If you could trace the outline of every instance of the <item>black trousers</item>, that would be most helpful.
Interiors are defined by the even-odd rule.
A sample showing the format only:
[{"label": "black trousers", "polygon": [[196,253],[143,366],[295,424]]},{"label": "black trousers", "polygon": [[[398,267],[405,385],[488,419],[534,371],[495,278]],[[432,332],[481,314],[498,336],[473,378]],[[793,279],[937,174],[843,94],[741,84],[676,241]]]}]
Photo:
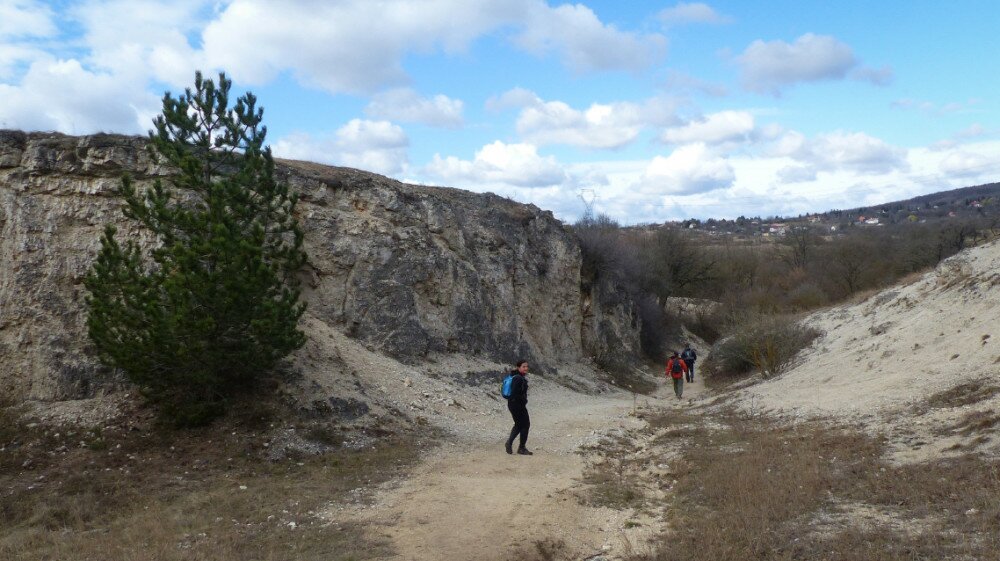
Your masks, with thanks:
[{"label": "black trousers", "polygon": [[528,433],[530,428],[530,418],[525,404],[516,403],[508,400],[508,408],[513,418],[514,424],[507,442],[510,446],[519,434],[520,438],[519,448],[525,448],[526,441],[528,437]]}]

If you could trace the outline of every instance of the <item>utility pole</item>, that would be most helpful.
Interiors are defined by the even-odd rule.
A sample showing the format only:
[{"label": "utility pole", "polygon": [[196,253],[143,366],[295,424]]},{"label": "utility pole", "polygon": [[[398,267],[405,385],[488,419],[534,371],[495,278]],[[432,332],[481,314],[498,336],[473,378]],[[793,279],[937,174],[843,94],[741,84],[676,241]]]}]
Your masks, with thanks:
[{"label": "utility pole", "polygon": [[581,222],[586,223],[591,223],[594,219],[594,206],[598,198],[596,192],[592,189],[581,189],[577,197],[584,203],[584,213]]}]

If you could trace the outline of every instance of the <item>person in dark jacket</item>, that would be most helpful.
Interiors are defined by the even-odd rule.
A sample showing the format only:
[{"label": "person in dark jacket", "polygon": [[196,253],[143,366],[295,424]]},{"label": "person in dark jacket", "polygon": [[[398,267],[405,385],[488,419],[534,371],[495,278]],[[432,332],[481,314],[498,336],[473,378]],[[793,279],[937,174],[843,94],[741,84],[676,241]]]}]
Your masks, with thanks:
[{"label": "person in dark jacket", "polygon": [[519,360],[516,364],[517,368],[510,373],[514,375],[511,386],[511,395],[508,400],[508,408],[514,421],[514,425],[506,442],[505,449],[508,454],[513,454],[512,446],[516,437],[521,436],[517,453],[521,455],[533,455],[526,447],[526,443],[530,426],[530,420],[526,405],[527,404],[528,382],[526,377],[529,368],[526,360]]},{"label": "person in dark jacket", "polygon": [[686,379],[688,383],[692,383],[694,380],[694,367],[697,357],[697,353],[687,344],[681,353],[680,356],[685,363],[688,369]]}]

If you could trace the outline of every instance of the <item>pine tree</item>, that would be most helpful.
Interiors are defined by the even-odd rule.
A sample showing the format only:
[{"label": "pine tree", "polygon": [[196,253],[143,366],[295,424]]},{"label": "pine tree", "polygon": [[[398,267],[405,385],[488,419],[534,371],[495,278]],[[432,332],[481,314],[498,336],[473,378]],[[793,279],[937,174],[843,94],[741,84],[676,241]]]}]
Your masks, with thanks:
[{"label": "pine tree", "polygon": [[305,344],[305,336],[296,326],[305,309],[294,274],[306,263],[302,233],[294,214],[298,196],[275,178],[271,149],[264,146],[266,131],[254,96],[248,92],[229,107],[230,80],[220,73],[218,85],[196,73],[194,92],[189,89],[175,99],[169,92],[163,97],[163,110],[149,134],[151,152],[178,171],[167,187],[159,179],[148,189],[139,189],[125,176],[119,189],[125,216],[142,226],[156,241],[145,251],[133,240],[120,244],[111,225],[102,236],[100,253],[84,282],[89,291],[87,329],[100,360],[109,367],[121,369],[151,400],[160,404],[162,414],[178,425],[201,425],[222,413],[227,398],[250,387],[289,353]]}]

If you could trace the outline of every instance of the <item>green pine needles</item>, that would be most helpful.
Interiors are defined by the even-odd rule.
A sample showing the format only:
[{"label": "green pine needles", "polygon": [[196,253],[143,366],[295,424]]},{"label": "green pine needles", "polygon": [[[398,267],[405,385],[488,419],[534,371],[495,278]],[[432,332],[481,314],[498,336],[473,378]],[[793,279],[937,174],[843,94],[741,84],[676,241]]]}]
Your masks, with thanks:
[{"label": "green pine needles", "polygon": [[306,262],[302,232],[294,215],[298,196],[276,179],[270,148],[263,145],[266,132],[254,95],[247,93],[229,108],[230,81],[221,73],[217,84],[198,73],[195,78],[195,88],[174,99],[169,92],[163,97],[163,111],[150,131],[151,151],[179,172],[168,189],[158,179],[150,189],[138,190],[127,176],[119,189],[125,214],[157,239],[150,251],[143,250],[134,240],[118,243],[114,226],[108,226],[102,238],[100,252],[84,283],[89,291],[87,330],[102,363],[121,370],[153,401],[159,404],[164,417],[180,427],[204,424],[223,412],[227,397],[253,386],[253,382],[275,367],[281,359],[305,343],[305,335],[296,326],[305,309],[295,275]]}]

